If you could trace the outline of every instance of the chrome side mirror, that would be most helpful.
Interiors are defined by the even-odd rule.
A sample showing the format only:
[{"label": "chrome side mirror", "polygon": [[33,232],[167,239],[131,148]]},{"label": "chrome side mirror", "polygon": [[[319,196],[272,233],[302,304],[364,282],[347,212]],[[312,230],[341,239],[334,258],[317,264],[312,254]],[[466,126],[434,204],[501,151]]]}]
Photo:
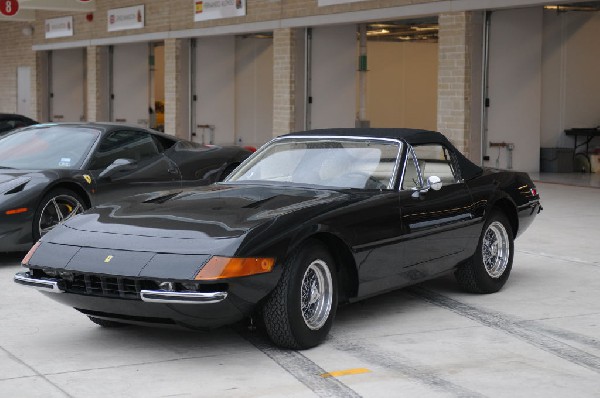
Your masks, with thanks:
[{"label": "chrome side mirror", "polygon": [[429,178],[428,176],[427,183],[428,187],[436,191],[440,190],[441,189],[443,184],[442,183],[441,179],[437,176],[430,176]]},{"label": "chrome side mirror", "polygon": [[421,194],[425,194],[431,189],[437,191],[441,189],[443,185],[441,179],[437,176],[429,176],[425,184],[422,188],[413,188],[414,192],[411,196],[416,199],[421,197]]}]

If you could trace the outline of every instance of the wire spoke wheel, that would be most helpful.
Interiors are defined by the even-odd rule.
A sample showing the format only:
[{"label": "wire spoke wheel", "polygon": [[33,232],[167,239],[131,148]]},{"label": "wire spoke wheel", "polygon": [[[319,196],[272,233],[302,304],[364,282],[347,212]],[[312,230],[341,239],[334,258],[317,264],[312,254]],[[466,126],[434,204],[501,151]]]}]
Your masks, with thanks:
[{"label": "wire spoke wheel", "polygon": [[473,256],[461,263],[455,272],[456,279],[462,289],[472,293],[494,293],[500,290],[508,279],[512,269],[514,248],[514,232],[507,216],[499,210],[494,210],[489,216],[484,225],[477,248]]},{"label": "wire spoke wheel", "polygon": [[320,260],[314,260],[308,267],[304,274],[301,284],[301,300],[300,300],[302,316],[307,326],[312,330],[320,329],[328,319],[332,307],[333,285],[330,271],[324,261]]},{"label": "wire spoke wheel", "polygon": [[496,221],[489,225],[483,238],[482,247],[482,258],[485,269],[489,276],[493,278],[499,278],[505,271],[509,261],[510,251],[509,236],[504,226],[500,222]]},{"label": "wire spoke wheel", "polygon": [[294,349],[305,349],[313,347],[324,341],[331,327],[336,314],[338,299],[338,271],[335,262],[328,249],[323,243],[317,240],[309,239],[297,247],[285,260],[281,265],[282,269],[282,274],[278,284],[265,301],[261,310],[265,328],[271,340],[280,347]]},{"label": "wire spoke wheel", "polygon": [[58,224],[63,222],[84,211],[84,208],[77,198],[69,195],[62,194],[51,198],[47,203],[45,203],[41,211],[38,225],[39,237],[43,236]]}]

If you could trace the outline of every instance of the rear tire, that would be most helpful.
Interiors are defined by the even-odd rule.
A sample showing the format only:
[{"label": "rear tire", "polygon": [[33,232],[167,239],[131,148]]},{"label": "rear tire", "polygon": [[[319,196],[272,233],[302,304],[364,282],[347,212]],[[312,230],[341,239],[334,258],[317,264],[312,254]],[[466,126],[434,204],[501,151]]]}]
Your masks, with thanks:
[{"label": "rear tire", "polygon": [[493,293],[499,291],[508,280],[512,267],[514,248],[514,240],[512,228],[506,216],[501,212],[496,210],[491,213],[484,226],[475,254],[455,271],[455,276],[460,287],[467,292],[476,293]]},{"label": "rear tire", "polygon": [[94,323],[102,327],[109,328],[122,327],[127,326],[126,324],[95,317],[93,316],[88,316],[89,319]]},{"label": "rear tire", "polygon": [[332,325],[336,312],[338,300],[336,271],[333,259],[325,246],[317,241],[307,241],[294,251],[283,265],[283,273],[278,285],[265,302],[262,309],[263,320],[267,333],[272,341],[280,347],[294,349],[305,349],[313,347],[321,343],[326,337]]}]

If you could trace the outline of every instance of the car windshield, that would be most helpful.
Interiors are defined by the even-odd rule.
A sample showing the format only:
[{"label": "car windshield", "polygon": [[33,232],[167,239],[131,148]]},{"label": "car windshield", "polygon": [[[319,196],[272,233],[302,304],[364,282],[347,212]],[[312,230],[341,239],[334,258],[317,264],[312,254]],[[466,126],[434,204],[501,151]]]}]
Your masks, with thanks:
[{"label": "car windshield", "polygon": [[76,169],[80,167],[93,144],[101,133],[96,129],[76,127],[78,128],[53,125],[41,125],[36,127],[20,130],[0,138],[0,168],[25,169],[39,170],[44,169]]},{"label": "car windshield", "polygon": [[341,188],[376,189],[393,189],[394,173],[401,147],[400,142],[364,138],[306,138],[290,137],[274,141],[262,148],[225,181],[228,182],[275,182],[312,185]]}]

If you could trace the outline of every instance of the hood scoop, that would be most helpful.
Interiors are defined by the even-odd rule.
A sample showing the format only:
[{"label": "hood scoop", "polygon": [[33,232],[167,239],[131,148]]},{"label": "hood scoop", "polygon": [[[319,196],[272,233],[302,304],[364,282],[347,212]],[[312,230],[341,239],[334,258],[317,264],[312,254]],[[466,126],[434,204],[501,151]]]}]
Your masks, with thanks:
[{"label": "hood scoop", "polygon": [[265,199],[255,201],[247,205],[243,206],[243,208],[254,209],[259,208],[265,204],[275,198],[272,196]]},{"label": "hood scoop", "polygon": [[157,196],[149,198],[149,199],[143,201],[142,203],[151,204],[163,204],[179,195],[182,192],[173,192],[175,193],[170,193]]}]

